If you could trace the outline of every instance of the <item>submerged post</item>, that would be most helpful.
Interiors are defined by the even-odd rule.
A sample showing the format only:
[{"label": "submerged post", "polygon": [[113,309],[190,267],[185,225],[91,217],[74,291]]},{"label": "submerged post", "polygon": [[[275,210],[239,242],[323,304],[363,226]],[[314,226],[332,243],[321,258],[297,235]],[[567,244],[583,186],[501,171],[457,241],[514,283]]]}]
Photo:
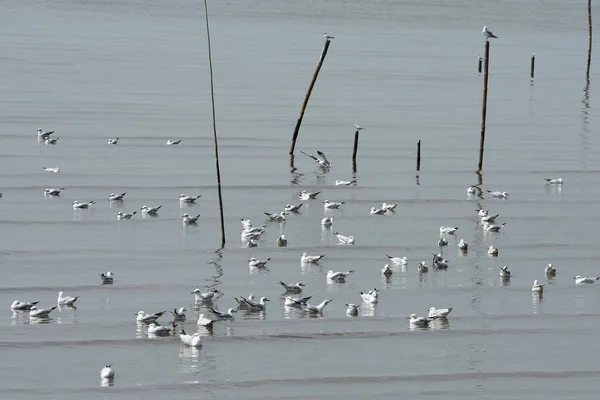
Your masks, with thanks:
[{"label": "submerged post", "polygon": [[592,43],[592,25],[591,4],[591,0],[588,0],[588,57],[587,61],[586,78],[589,82],[589,77],[591,61]]},{"label": "submerged post", "polygon": [[489,49],[490,45],[489,40],[486,39],[485,45],[484,66],[484,81],[483,88],[482,111],[482,118],[480,140],[479,160],[478,167],[478,171],[482,171],[483,162],[484,146],[485,136],[486,122],[487,100],[488,75],[489,59]]},{"label": "submerged post", "polygon": [[335,37],[330,36],[325,33],[325,42],[315,71],[306,93],[294,131],[291,145],[289,153],[291,155],[293,155],[300,127],[303,119],[304,113],[312,91],[325,58],[332,39]]},{"label": "submerged post", "polygon": [[419,140],[417,144],[417,154],[416,169],[418,173],[420,171],[421,157],[421,140]]},{"label": "submerged post", "polygon": [[221,184],[218,147],[216,120],[215,105],[214,92],[214,84],[212,63],[211,46],[209,24],[207,4],[207,0],[204,0],[205,16],[206,27],[208,46],[208,55],[210,78],[211,101],[212,109],[213,130],[214,142],[215,157],[217,181],[218,196],[219,200],[221,229],[222,237],[221,247],[224,247],[226,242],[225,237],[224,216]]},{"label": "submerged post", "polygon": [[535,62],[535,53],[533,53],[531,57],[530,78],[531,76],[532,80],[534,78]]},{"label": "submerged post", "polygon": [[353,165],[353,172],[356,173],[357,167],[356,159],[358,147],[359,135],[360,130],[358,128],[355,132],[354,142],[352,159]]}]

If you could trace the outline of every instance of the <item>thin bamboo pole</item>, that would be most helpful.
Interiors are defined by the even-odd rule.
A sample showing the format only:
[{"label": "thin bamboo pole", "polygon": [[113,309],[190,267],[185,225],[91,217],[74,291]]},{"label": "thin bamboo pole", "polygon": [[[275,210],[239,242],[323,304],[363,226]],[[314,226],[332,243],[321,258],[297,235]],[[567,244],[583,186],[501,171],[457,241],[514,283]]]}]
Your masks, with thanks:
[{"label": "thin bamboo pole", "polygon": [[485,135],[486,123],[487,101],[488,74],[489,60],[489,40],[486,40],[485,45],[484,68],[484,85],[483,89],[482,112],[482,118],[480,140],[479,160],[478,167],[478,171],[482,171],[484,150]]}]

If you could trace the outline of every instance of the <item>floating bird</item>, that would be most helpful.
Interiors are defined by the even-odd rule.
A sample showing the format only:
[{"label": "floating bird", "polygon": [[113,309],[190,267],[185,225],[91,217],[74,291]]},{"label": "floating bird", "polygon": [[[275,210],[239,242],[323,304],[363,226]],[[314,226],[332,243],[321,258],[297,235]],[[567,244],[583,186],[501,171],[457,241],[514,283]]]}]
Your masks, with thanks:
[{"label": "floating bird", "polygon": [[356,131],[364,130],[364,128],[356,124],[354,124],[354,127]]},{"label": "floating bird", "polygon": [[29,309],[29,313],[30,317],[43,319],[41,318],[49,318],[49,314],[55,309],[58,307],[54,306],[48,309],[39,309],[34,305]]},{"label": "floating bird", "polygon": [[169,335],[174,328],[172,327],[162,326],[156,323],[156,322],[152,322],[148,324],[148,334],[153,335]]},{"label": "floating bird", "polygon": [[363,291],[360,292],[362,300],[367,303],[374,304],[378,303],[378,298],[379,290],[378,292],[377,288],[366,293],[362,292]]},{"label": "floating bird", "polygon": [[412,314],[406,319],[409,319],[409,323],[412,325],[419,327],[428,327],[431,322],[437,318],[421,317],[419,317],[418,318],[416,314]]},{"label": "floating bird", "polygon": [[506,224],[506,222],[503,223],[499,225],[493,224],[486,224],[484,227],[485,231],[492,232],[499,232]]},{"label": "floating bird", "polygon": [[114,369],[112,368],[112,364],[104,366],[100,372],[100,376],[102,379],[106,379],[109,380],[114,379],[115,375]]},{"label": "floating bird", "polygon": [[495,246],[490,245],[488,249],[488,255],[493,256],[498,256],[499,252],[498,248],[494,247]]},{"label": "floating bird", "polygon": [[338,239],[340,244],[349,245],[353,245],[355,244],[355,240],[353,236],[346,236],[342,235],[337,232],[333,232],[333,234],[337,236]]},{"label": "floating bird", "polygon": [[202,195],[194,196],[189,196],[184,194],[180,194],[179,197],[180,202],[185,203],[195,203],[201,196]]},{"label": "floating bird", "polygon": [[130,219],[138,212],[134,211],[131,213],[124,213],[120,211],[120,212],[117,213],[117,219],[119,220]]},{"label": "floating bird", "polygon": [[277,240],[277,246],[280,247],[287,247],[287,242],[288,244],[287,238],[286,240],[285,235],[281,235]]},{"label": "floating bird", "polygon": [[500,214],[491,215],[487,215],[480,217],[481,222],[486,223],[493,223],[495,220],[499,215]]},{"label": "floating bird", "polygon": [[336,37],[331,36],[326,33],[323,34],[326,40],[328,41],[333,39]]},{"label": "floating bird", "polygon": [[346,306],[348,307],[346,311],[346,315],[351,316],[358,316],[358,307],[361,305],[357,305],[352,303],[347,303]]},{"label": "floating bird", "polygon": [[118,137],[116,138],[109,138],[108,143],[110,145],[116,145],[118,142],[119,138]]},{"label": "floating bird", "polygon": [[37,131],[37,133],[38,139],[43,140],[44,140],[56,131],[52,131],[44,132],[40,127]]},{"label": "floating bird", "polygon": [[511,277],[511,273],[508,269],[508,266],[504,265],[506,266],[501,267],[499,275],[500,275],[500,277],[507,279]]},{"label": "floating bird", "polygon": [[385,209],[385,210],[393,212],[396,208],[398,204],[399,203],[392,204],[388,204],[384,202],[385,203],[382,203],[381,209]]},{"label": "floating bird", "polygon": [[111,193],[109,196],[109,201],[123,201],[126,194],[126,192],[118,195],[114,193]]},{"label": "floating bird", "polygon": [[314,199],[322,192],[318,191],[320,192],[309,192],[305,190],[304,190],[300,193],[299,198],[304,201]]},{"label": "floating bird", "polygon": [[101,282],[103,284],[113,284],[114,280],[114,276],[113,272],[109,271],[108,272],[100,274]]},{"label": "floating bird", "polygon": [[384,215],[389,210],[385,209],[378,209],[374,207],[371,207],[370,210],[370,214],[373,215]]},{"label": "floating bird", "polygon": [[308,300],[313,296],[303,297],[298,297],[286,296],[284,300],[284,305],[288,307],[301,307],[306,305]]},{"label": "floating bird", "polygon": [[548,276],[556,276],[556,269],[552,264],[548,264],[545,268],[545,274]]},{"label": "floating bird", "polygon": [[332,226],[334,217],[332,216],[330,217],[324,217],[321,221],[321,225],[325,227],[329,227]]},{"label": "floating bird", "polygon": [[216,295],[220,293],[217,289],[215,289],[211,291],[202,293],[200,289],[198,288],[192,292],[190,293],[195,295],[195,301],[196,303],[203,302],[212,302]]},{"label": "floating bird", "polygon": [[197,215],[193,217],[186,213],[185,213],[181,216],[184,224],[189,225],[193,225],[197,224],[197,222],[200,216],[200,214]]},{"label": "floating bird", "polygon": [[170,138],[167,142],[167,145],[176,145],[181,143],[181,140],[170,140]]},{"label": "floating bird", "polygon": [[266,302],[270,302],[271,301],[267,298],[263,296],[258,303],[248,300],[246,300],[249,306],[248,309],[251,311],[266,311]]},{"label": "floating bird", "polygon": [[353,184],[356,184],[357,182],[356,180],[348,181],[340,180],[336,180],[335,182],[335,186],[349,186]]},{"label": "floating bird", "polygon": [[235,309],[229,308],[227,312],[221,312],[213,308],[210,308],[211,312],[220,319],[233,319],[234,317],[234,315],[233,314],[237,312]]},{"label": "floating bird", "polygon": [[393,274],[393,270],[390,268],[388,264],[387,265],[386,263],[382,269],[382,274],[387,277],[389,277]]},{"label": "floating bird", "polygon": [[436,308],[432,306],[427,311],[429,312],[428,317],[431,318],[446,318],[450,314],[453,309],[452,307],[447,308],[443,309],[436,309]]},{"label": "floating bird", "polygon": [[60,171],[59,167],[43,167],[43,170],[50,173],[59,173]]},{"label": "floating bird", "polygon": [[174,321],[185,321],[187,318],[185,312],[188,310],[184,308],[186,307],[180,307],[179,310],[175,309],[170,313],[174,316]]},{"label": "floating bird", "polygon": [[467,251],[468,249],[468,243],[464,241],[465,240],[461,238],[458,244],[458,248],[462,251]]},{"label": "floating bird", "polygon": [[160,205],[156,207],[149,207],[145,205],[141,207],[141,210],[143,214],[153,215],[157,215],[162,205]]},{"label": "floating bird", "polygon": [[307,264],[308,263],[318,263],[321,259],[325,257],[325,254],[315,256],[309,255],[305,252],[304,251],[301,255],[301,263]]},{"label": "floating bird", "polygon": [[509,197],[509,193],[502,191],[493,191],[487,190],[487,191],[493,199],[494,198],[502,199],[506,199]]},{"label": "floating bird", "polygon": [[433,259],[432,263],[435,270],[439,270],[440,269],[444,270],[448,268],[448,261],[443,258],[441,254],[433,254]]},{"label": "floating bird", "polygon": [[73,306],[76,301],[79,297],[64,296],[64,292],[60,291],[58,295],[57,302],[58,305],[71,306]]},{"label": "floating bird", "polygon": [[323,309],[332,301],[334,300],[330,299],[324,301],[318,305],[312,305],[307,303],[303,308],[304,311],[310,314],[322,314]]},{"label": "floating bird", "polygon": [[573,278],[575,280],[575,284],[581,285],[582,284],[590,284],[595,283],[598,279],[599,281],[600,277],[583,277],[579,275],[578,275]]},{"label": "floating bird", "polygon": [[441,226],[439,230],[440,232],[440,234],[448,234],[453,235],[458,229],[458,227],[449,227]]},{"label": "floating bird", "polygon": [[326,275],[327,279],[328,279],[339,282],[344,282],[347,277],[352,273],[354,272],[354,270],[350,270],[345,272],[335,272],[331,270],[329,270]]},{"label": "floating bird", "polygon": [[303,151],[300,152],[316,161],[321,167],[327,168],[331,167],[331,164],[323,152],[319,151],[317,151],[318,157],[311,154],[309,154]]},{"label": "floating bird", "polygon": [[38,301],[34,302],[20,302],[19,300],[15,300],[11,305],[11,310],[16,311],[27,311],[32,310],[30,309],[34,307],[39,303]]},{"label": "floating bird", "polygon": [[324,208],[327,209],[338,209],[346,202],[332,202],[328,200],[324,200],[323,202],[324,204]]},{"label": "floating bird", "polygon": [[266,212],[263,213],[268,216],[270,221],[282,222],[286,220],[287,211],[283,211],[278,214],[274,214]]},{"label": "floating bird", "polygon": [[272,258],[269,258],[265,260],[257,260],[257,259],[253,257],[248,260],[250,269],[251,268],[265,268],[267,264],[271,259]]},{"label": "floating bird", "polygon": [[550,185],[562,185],[563,183],[563,182],[562,178],[543,178],[545,179],[547,184]]},{"label": "floating bird", "polygon": [[439,239],[437,243],[438,247],[443,247],[448,245],[448,241],[444,238],[443,237]]},{"label": "floating bird", "polygon": [[205,317],[203,313],[202,313],[198,315],[197,325],[199,326],[203,326],[209,328],[213,326],[214,321],[206,317]]},{"label": "floating bird", "polygon": [[45,137],[44,143],[47,145],[55,145],[57,144],[59,139],[58,137],[54,138],[47,137],[46,139]]},{"label": "floating bird", "polygon": [[287,212],[291,212],[295,213],[299,212],[301,207],[302,207],[303,203],[301,203],[297,205],[292,205],[288,204],[284,207],[284,211]]},{"label": "floating bird", "polygon": [[475,194],[476,192],[476,187],[474,186],[469,186],[467,189],[467,194],[470,195]]},{"label": "floating bird", "polygon": [[278,282],[283,286],[286,291],[287,292],[294,293],[298,293],[302,292],[302,288],[306,285],[305,284],[301,282],[297,282],[296,284],[287,284],[282,281]]},{"label": "floating bird", "polygon": [[86,203],[81,203],[77,201],[73,201],[72,204],[73,209],[88,209],[91,205],[95,204],[95,201],[91,201]]},{"label": "floating bird", "polygon": [[159,317],[160,317],[167,312],[165,311],[164,311],[152,314],[147,314],[143,311],[139,310],[135,315],[137,316],[136,320],[137,322],[149,324],[149,323],[156,322]]},{"label": "floating bird", "polygon": [[537,280],[534,280],[534,282],[532,288],[532,292],[534,293],[543,294],[544,286],[546,285],[539,284]]},{"label": "floating bird", "polygon": [[486,39],[486,41],[490,38],[499,38],[491,32],[487,27],[488,26],[484,26],[482,31]]},{"label": "floating bird", "polygon": [[428,272],[428,268],[425,262],[426,261],[421,261],[418,266],[418,272],[420,273],[424,273]]},{"label": "floating bird", "polygon": [[402,257],[398,257],[387,255],[386,256],[393,265],[397,266],[406,265],[408,262],[408,260],[406,256]]},{"label": "floating bird", "polygon": [[201,347],[201,336],[197,332],[192,335],[189,335],[182,329],[179,336],[181,341],[185,346],[194,347]]},{"label": "floating bird", "polygon": [[240,296],[240,298],[234,297],[234,298],[238,304],[238,309],[248,309],[249,307],[249,302],[253,301],[254,297],[251,293],[247,298]]},{"label": "floating bird", "polygon": [[55,196],[60,196],[61,192],[65,190],[65,188],[48,188],[44,190],[44,194],[46,195]]}]

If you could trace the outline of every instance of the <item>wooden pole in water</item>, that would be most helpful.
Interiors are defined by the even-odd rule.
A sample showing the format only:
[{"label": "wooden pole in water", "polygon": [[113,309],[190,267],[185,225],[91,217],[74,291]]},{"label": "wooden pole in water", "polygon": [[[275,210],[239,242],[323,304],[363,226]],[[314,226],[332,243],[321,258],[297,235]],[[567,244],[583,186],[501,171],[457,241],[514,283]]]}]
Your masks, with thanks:
[{"label": "wooden pole in water", "polygon": [[534,78],[535,62],[535,53],[533,53],[531,57],[530,78],[531,76],[532,80]]},{"label": "wooden pole in water", "polygon": [[588,39],[588,55],[587,64],[586,75],[586,79],[589,80],[590,67],[591,63],[592,41],[592,25],[591,4],[591,0],[588,0],[588,32],[589,30]]},{"label": "wooden pole in water", "polygon": [[353,171],[355,174],[357,169],[356,166],[356,159],[358,147],[359,135],[360,130],[357,129],[355,132],[354,142],[352,159],[353,165]]},{"label": "wooden pole in water", "polygon": [[421,157],[421,140],[419,140],[417,144],[417,154],[416,169],[418,173],[420,171]]},{"label": "wooden pole in water", "polygon": [[332,39],[334,38],[325,34],[325,42],[315,71],[305,96],[300,112],[300,114],[295,127],[289,154],[293,155],[300,127],[303,119],[304,113],[312,91],[325,58]]},{"label": "wooden pole in water", "polygon": [[485,45],[484,66],[484,84],[483,89],[482,112],[482,121],[481,126],[480,145],[479,156],[478,171],[482,171],[483,162],[484,146],[485,136],[486,122],[487,100],[488,75],[489,59],[489,40],[486,39]]},{"label": "wooden pole in water", "polygon": [[211,45],[208,13],[207,0],[204,0],[205,16],[206,27],[208,46],[208,55],[210,78],[211,101],[212,107],[213,134],[214,138],[214,143],[215,157],[218,193],[220,212],[220,217],[222,238],[221,247],[224,247],[226,240],[225,235],[224,218],[223,203],[220,172],[218,144],[216,122],[214,90],[214,84],[212,62]]},{"label": "wooden pole in water", "polygon": [[478,57],[478,73],[481,73],[482,71],[482,59],[479,55]]}]

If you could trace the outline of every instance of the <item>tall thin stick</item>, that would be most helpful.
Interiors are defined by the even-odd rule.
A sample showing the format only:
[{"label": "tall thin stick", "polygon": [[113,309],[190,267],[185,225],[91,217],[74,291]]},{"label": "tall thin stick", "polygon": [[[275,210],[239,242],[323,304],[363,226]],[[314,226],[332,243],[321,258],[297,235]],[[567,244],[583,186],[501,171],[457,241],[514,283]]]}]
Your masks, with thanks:
[{"label": "tall thin stick", "polygon": [[224,247],[226,242],[225,234],[224,217],[221,183],[219,160],[218,141],[217,137],[216,118],[215,108],[214,87],[213,71],[212,62],[211,45],[208,13],[207,0],[204,0],[205,16],[208,46],[208,56],[210,76],[211,101],[212,107],[212,113],[213,129],[214,141],[215,157],[218,192],[220,212],[221,229],[222,237],[221,247]]},{"label": "tall thin stick", "polygon": [[482,171],[484,148],[485,135],[486,123],[487,101],[488,73],[489,61],[489,40],[486,40],[485,45],[484,68],[484,85],[483,89],[482,112],[481,134],[480,137],[480,145],[479,156],[478,171]]},{"label": "tall thin stick", "polygon": [[589,79],[590,67],[591,63],[592,41],[592,23],[591,4],[591,0],[588,0],[588,28],[589,32],[588,43],[588,58],[587,60],[586,79],[590,80]]},{"label": "tall thin stick", "polygon": [[418,173],[420,171],[421,157],[421,140],[419,140],[417,144],[417,152],[416,169]]},{"label": "tall thin stick", "polygon": [[530,77],[533,79],[534,78],[535,70],[535,53],[533,53],[531,57],[530,73]]},{"label": "tall thin stick", "polygon": [[307,91],[303,102],[298,120],[294,130],[292,141],[289,153],[291,155],[293,155],[299,131],[303,118],[307,104],[314,86],[330,45],[332,37],[325,35],[326,39],[315,71]]}]

